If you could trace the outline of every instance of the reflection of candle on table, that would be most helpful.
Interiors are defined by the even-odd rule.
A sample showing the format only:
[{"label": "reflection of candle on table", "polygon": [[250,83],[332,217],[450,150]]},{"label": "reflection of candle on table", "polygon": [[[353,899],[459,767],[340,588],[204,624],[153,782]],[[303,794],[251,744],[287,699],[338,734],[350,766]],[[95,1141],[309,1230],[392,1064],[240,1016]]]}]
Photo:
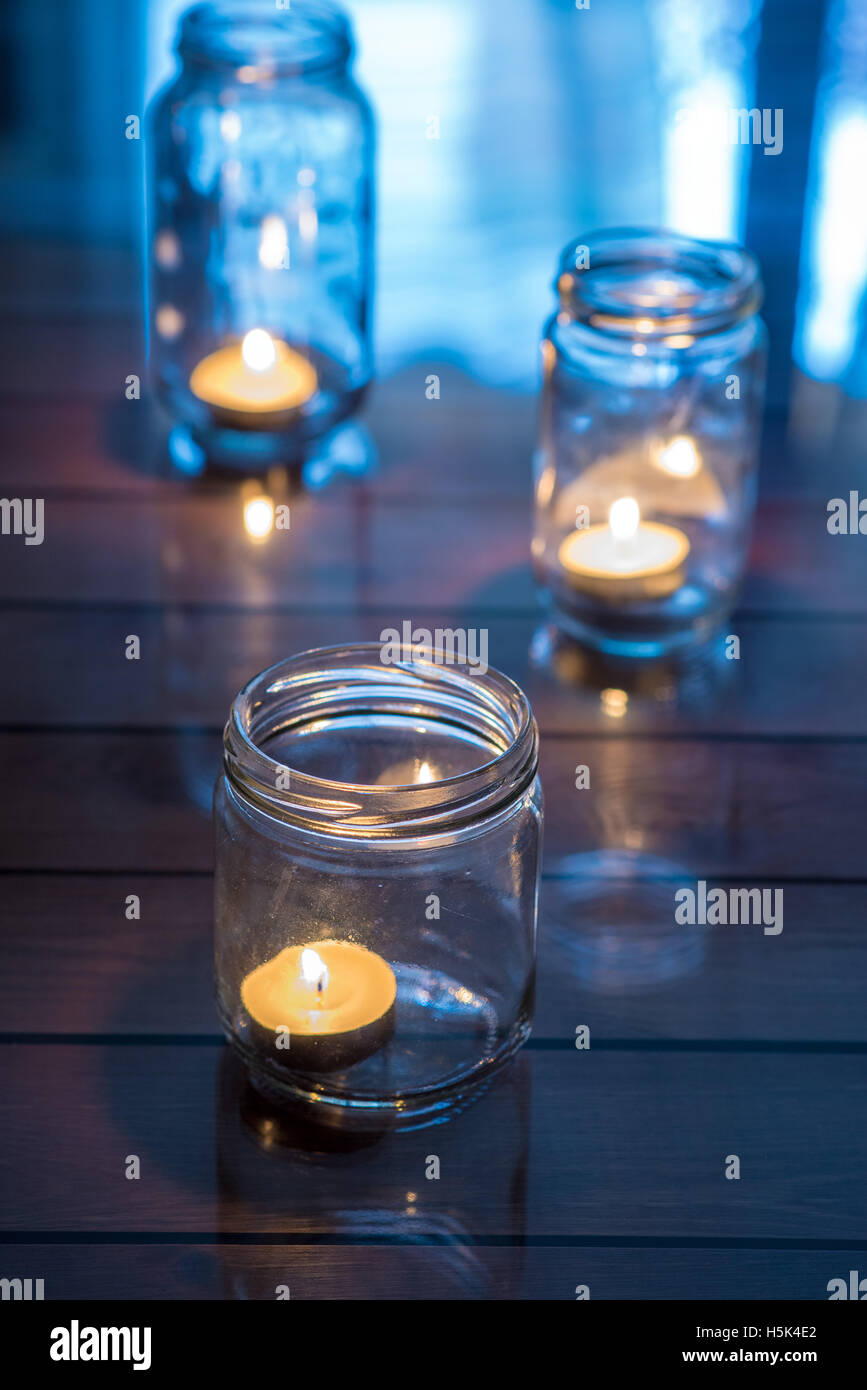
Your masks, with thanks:
[{"label": "reflection of candle on table", "polygon": [[245,501],[243,512],[243,521],[246,534],[255,542],[265,540],[273,530],[275,513],[273,500],[268,495],[256,495]]},{"label": "reflection of candle on table", "polygon": [[194,369],[190,378],[190,389],[197,398],[210,406],[223,423],[237,428],[264,429],[279,425],[281,416],[300,407],[315,394],[318,384],[316,371],[309,361],[282,341],[273,339],[264,329],[258,328],[248,332],[241,343],[229,344],[206,356]]},{"label": "reflection of candle on table", "polygon": [[394,972],[381,956],[349,941],[326,940],[307,947],[287,947],[248,974],[241,984],[241,1001],[250,1017],[254,1036],[274,1061],[297,1070],[316,1072],[343,1070],[380,1049],[393,1035],[396,982]]},{"label": "reflection of candle on table", "polygon": [[678,528],[658,523],[641,521],[639,505],[634,498],[624,497],[615,501],[610,510],[608,522],[573,531],[561,544],[558,553],[559,563],[569,584],[588,595],[614,603],[667,596],[680,587],[684,578],[683,567],[690,548],[688,537]]}]

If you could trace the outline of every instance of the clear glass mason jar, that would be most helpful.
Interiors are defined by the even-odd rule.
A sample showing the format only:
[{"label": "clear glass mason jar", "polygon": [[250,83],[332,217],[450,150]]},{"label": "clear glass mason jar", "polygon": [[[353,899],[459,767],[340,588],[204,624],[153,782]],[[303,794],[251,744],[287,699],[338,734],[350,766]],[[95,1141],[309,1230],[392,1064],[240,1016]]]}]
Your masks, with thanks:
[{"label": "clear glass mason jar", "polygon": [[537,730],[526,697],[507,677],[411,652],[395,665],[384,664],[379,644],[311,651],[278,664],[252,680],[236,697],[224,735],[224,769],[215,790],[217,1003],[225,1031],[246,1062],[254,1084],[269,1095],[310,1099],[375,1115],[436,1116],[509,1057],[529,1034],[533,995],[541,820]]},{"label": "clear glass mason jar", "polygon": [[557,622],[569,633],[603,650],[628,655],[654,655],[709,636],[733,607],[745,566],[756,492],[756,462],[765,380],[766,331],[758,313],[762,293],[757,263],[743,248],[658,232],[625,230],[598,233],[565,248],[556,283],[560,306],[546,326],[542,348],[544,373],[539,445],[534,464],[534,569]]},{"label": "clear glass mason jar", "polygon": [[148,116],[150,358],[161,400],[177,423],[212,460],[252,470],[274,461],[301,458],[307,446],[356,409],[371,374],[370,320],[373,121],[369,106],[350,75],[352,35],[344,15],[325,0],[294,0],[285,8],[262,0],[220,0],[194,7],[182,16],[176,45],[181,64],[177,77],[152,101]]}]

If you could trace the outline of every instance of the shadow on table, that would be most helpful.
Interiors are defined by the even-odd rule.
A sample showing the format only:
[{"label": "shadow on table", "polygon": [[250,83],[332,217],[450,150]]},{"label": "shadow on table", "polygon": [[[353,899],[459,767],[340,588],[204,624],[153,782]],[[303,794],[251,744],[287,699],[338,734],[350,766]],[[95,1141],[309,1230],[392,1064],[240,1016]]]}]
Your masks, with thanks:
[{"label": "shadow on table", "polygon": [[[312,1121],[310,1112],[274,1108],[250,1087],[241,1064],[228,1049],[222,1057],[216,1085],[218,1209],[225,1297],[247,1299],[289,1297],[451,1299],[505,1299],[517,1297],[523,1275],[529,1115],[529,1066],[520,1056],[463,1110],[446,1123],[422,1129],[355,1135]],[[273,1246],[265,1235],[254,1245],[233,1243],[235,1233],[261,1229],[272,1233]],[[348,1258],[346,1247],[365,1247],[357,1258]]]}]

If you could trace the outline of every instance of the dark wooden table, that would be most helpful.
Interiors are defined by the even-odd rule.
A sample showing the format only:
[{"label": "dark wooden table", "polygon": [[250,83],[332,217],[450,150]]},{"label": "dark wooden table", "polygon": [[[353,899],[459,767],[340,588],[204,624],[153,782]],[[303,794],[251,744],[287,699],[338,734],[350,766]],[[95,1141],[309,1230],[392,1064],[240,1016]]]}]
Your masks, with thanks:
[{"label": "dark wooden table", "polygon": [[[826,500],[866,481],[863,450],[850,412],[828,441],[793,442],[772,410],[749,578],[729,630],[741,637],[741,658],[644,669],[635,680],[552,643],[537,608],[528,562],[529,480],[535,401],[483,388],[449,365],[423,362],[376,386],[365,417],[380,454],[379,471],[309,492],[272,477],[271,494],[291,503],[291,528],[255,545],[244,532],[239,482],[170,476],[151,402],[124,399],[126,375],[144,372],[138,319],[110,289],[130,274],[124,260],[92,263],[49,248],[17,256],[26,309],[11,307],[2,330],[2,494],[46,499],[45,544],[0,537],[3,930],[0,936],[0,1276],[45,1277],[48,1298],[273,1298],[279,1285],[296,1297],[573,1297],[581,1284],[596,1298],[826,1298],[827,1280],[867,1266],[865,943],[867,759],[865,539],[827,535]],[[526,689],[540,725],[547,820],[536,1020],[531,1044],[491,1091],[451,1124],[347,1152],[322,1153],[256,1110],[218,1033],[212,1001],[210,793],[229,699],[250,674],[297,649],[378,635],[407,618],[421,624],[488,627],[491,659]],[[715,886],[783,888],[785,928],[777,937],[746,926],[687,933],[673,926],[673,888],[703,878]],[[75,280],[101,286],[102,302],[74,298]],[[612,718],[608,688],[627,690],[626,715]],[[827,398],[802,381],[810,421]],[[428,372],[442,374],[441,400],[425,399]],[[591,791],[575,790],[575,765],[591,766]],[[441,1181],[424,1179],[428,1154],[441,1156]],[[575,1029],[590,1026],[591,1050],[575,1050]],[[128,635],[141,637],[141,660],[124,658]],[[740,1156],[741,1180],[725,1179],[730,1154]],[[141,898],[140,921],[124,914],[130,894]],[[130,1155],[140,1158],[140,1179],[125,1177]]]}]

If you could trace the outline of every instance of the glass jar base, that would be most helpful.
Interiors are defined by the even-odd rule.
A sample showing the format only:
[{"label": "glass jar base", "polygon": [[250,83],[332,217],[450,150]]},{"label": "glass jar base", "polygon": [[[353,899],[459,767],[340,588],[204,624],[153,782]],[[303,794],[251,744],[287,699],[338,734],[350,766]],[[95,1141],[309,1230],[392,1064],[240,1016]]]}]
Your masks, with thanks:
[{"label": "glass jar base", "polygon": [[551,589],[545,592],[552,619],[562,630],[583,644],[610,655],[641,658],[656,658],[684,648],[705,643],[714,635],[730,609],[714,596],[696,585],[686,585],[669,600],[651,605],[630,605],[617,608]]},{"label": "glass jar base", "polygon": [[265,1098],[275,1104],[303,1106],[314,1113],[317,1123],[356,1133],[423,1128],[442,1122],[461,1112],[484,1091],[488,1083],[512,1058],[530,1035],[530,1026],[528,1021],[524,1028],[516,1028],[514,1035],[498,1053],[460,1080],[418,1095],[389,1096],[373,1100],[356,1097],[349,1093],[333,1093],[309,1087],[309,1079],[305,1074],[288,1072],[277,1078],[273,1069],[254,1063],[245,1049],[239,1048],[235,1039],[230,1039],[244,1059],[252,1086]]},{"label": "glass jar base", "polygon": [[[421,1010],[430,1006],[430,984],[407,981],[407,967],[398,967],[398,1034],[380,1053],[333,1077],[309,1073],[272,1061],[243,1034],[245,1029],[218,1009],[226,1036],[242,1059],[255,1089],[271,1103],[308,1106],[320,1123],[355,1132],[422,1127],[440,1121],[463,1108],[485,1083],[510,1060],[531,1034],[531,1010],[529,998],[509,1032],[468,1065],[466,1061],[467,1043],[480,1041],[479,1020],[471,1021],[460,1007],[456,1010],[456,1028],[446,1040],[438,1036],[431,1020],[426,1031],[419,1026]],[[399,1084],[399,1078],[419,1069],[430,1075],[434,1059],[442,1069],[442,1081],[415,1087]],[[461,1050],[465,1063],[448,1066],[449,1053]],[[408,997],[415,992],[417,1005],[407,1021]],[[454,999],[454,981],[446,992]],[[458,1031],[470,1025],[471,1033]]]},{"label": "glass jar base", "polygon": [[175,424],[170,433],[169,453],[183,468],[189,459],[198,460],[201,466],[208,464],[219,469],[245,474],[255,474],[275,465],[302,466],[312,455],[325,451],[328,440],[358,410],[367,388],[361,387],[342,398],[331,411],[299,422],[297,428],[277,431],[234,429],[213,421],[198,420]]}]

